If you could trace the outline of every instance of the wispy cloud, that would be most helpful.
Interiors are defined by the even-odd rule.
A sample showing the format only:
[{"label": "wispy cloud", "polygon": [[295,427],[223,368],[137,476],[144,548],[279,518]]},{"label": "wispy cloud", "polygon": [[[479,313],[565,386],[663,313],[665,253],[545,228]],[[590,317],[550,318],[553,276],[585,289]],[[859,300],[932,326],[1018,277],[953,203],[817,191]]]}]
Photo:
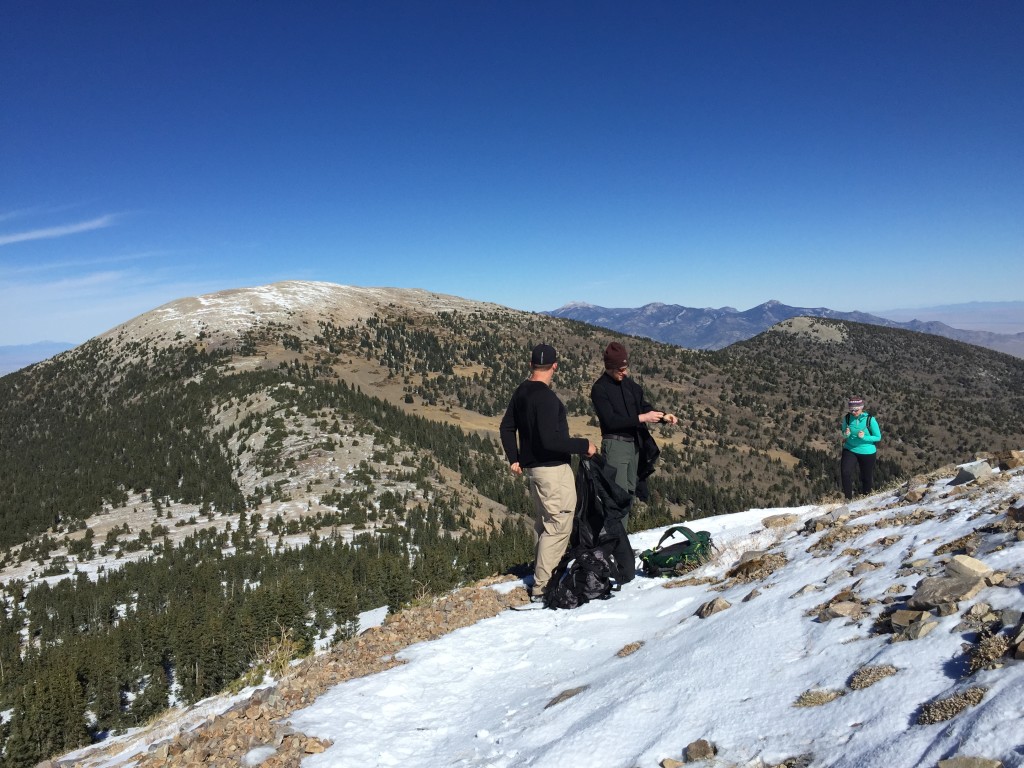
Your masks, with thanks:
[{"label": "wispy cloud", "polygon": [[92,231],[108,227],[114,224],[118,218],[118,214],[109,214],[87,221],[61,226],[38,229],[6,235],[0,235],[0,246],[29,241],[57,238],[80,233]]},{"label": "wispy cloud", "polygon": [[135,262],[174,255],[166,251],[149,251],[112,256],[107,256],[91,259],[48,262],[37,262],[32,264],[13,267],[6,267],[0,264],[0,278],[6,278],[13,279],[51,272],[55,270],[82,270],[88,268],[111,264],[118,264]]}]

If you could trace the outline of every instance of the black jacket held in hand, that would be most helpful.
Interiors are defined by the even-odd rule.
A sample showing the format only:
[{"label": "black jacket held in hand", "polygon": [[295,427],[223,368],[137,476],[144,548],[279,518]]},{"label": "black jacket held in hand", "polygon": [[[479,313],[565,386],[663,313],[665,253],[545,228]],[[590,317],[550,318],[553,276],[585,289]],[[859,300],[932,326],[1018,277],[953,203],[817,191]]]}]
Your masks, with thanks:
[{"label": "black jacket held in hand", "polygon": [[599,454],[589,459],[581,459],[576,474],[577,502],[568,549],[553,574],[545,595],[546,607],[564,609],[575,608],[592,600],[606,599],[612,595],[612,578],[622,585],[635,577],[635,559],[622,520],[630,502],[630,494],[615,483],[615,470],[607,465]]}]

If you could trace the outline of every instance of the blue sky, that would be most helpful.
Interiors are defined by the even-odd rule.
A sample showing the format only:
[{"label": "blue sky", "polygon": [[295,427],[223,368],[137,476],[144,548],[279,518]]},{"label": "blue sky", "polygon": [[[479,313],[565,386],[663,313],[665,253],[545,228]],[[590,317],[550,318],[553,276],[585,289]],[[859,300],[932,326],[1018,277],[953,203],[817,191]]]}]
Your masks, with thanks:
[{"label": "blue sky", "polygon": [[353,285],[415,287],[532,310],[553,309],[573,300],[623,308],[653,302],[746,309],[771,298],[795,305],[867,310],[1024,298],[1024,4],[1018,2],[539,2],[121,2],[0,2],[0,344],[84,340],[136,315],[179,297],[292,278]]}]

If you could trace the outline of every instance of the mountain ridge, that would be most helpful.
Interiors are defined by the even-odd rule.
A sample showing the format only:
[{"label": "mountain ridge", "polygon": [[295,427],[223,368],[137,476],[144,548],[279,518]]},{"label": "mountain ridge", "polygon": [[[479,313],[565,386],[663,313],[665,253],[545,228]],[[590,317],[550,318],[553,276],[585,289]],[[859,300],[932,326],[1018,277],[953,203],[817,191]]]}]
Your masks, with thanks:
[{"label": "mountain ridge", "polygon": [[744,311],[729,307],[703,309],[659,303],[649,303],[637,308],[609,308],[574,302],[543,314],[577,320],[633,335],[641,336],[691,349],[717,350],[754,336],[779,322],[800,316],[835,319],[893,328],[899,328],[949,338],[1024,358],[1024,333],[1002,334],[985,331],[957,329],[938,321],[899,321],[859,311],[843,312],[823,307],[792,307],[776,300],[770,300]]}]

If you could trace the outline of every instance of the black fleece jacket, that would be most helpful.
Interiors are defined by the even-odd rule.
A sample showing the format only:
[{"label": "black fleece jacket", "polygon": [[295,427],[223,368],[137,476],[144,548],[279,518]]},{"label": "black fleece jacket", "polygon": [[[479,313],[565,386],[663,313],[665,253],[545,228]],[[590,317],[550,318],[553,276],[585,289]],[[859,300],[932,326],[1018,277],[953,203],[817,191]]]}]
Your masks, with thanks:
[{"label": "black fleece jacket", "polygon": [[646,399],[642,387],[628,376],[619,383],[605,373],[592,386],[591,399],[598,417],[602,435],[616,435],[636,440],[639,435],[640,422],[639,415],[655,409]]},{"label": "black fleece jacket", "polygon": [[[569,436],[566,409],[555,393],[543,382],[527,380],[516,389],[500,424],[500,436],[503,448],[510,464],[518,462],[523,469],[541,466],[556,466],[570,462],[572,454],[586,454],[589,448],[589,441],[584,438],[573,438]],[[517,431],[519,439],[517,444],[516,435]]]}]

